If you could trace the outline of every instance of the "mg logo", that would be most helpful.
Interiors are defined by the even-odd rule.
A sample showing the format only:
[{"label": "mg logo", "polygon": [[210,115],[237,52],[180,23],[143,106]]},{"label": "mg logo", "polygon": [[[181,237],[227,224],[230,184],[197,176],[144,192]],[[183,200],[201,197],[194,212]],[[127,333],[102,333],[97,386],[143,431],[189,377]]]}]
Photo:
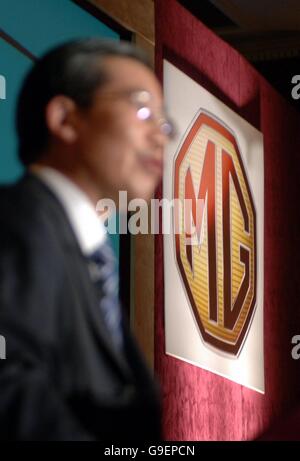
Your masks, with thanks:
[{"label": "mg logo", "polygon": [[[181,277],[203,340],[208,345],[233,356],[238,356],[242,348],[253,317],[256,303],[256,279],[257,263],[256,240],[256,214],[251,192],[236,139],[233,133],[219,120],[207,113],[201,112],[190,129],[175,159],[174,197],[182,202],[187,200],[192,204],[189,208],[195,231],[192,236],[190,226],[181,226],[185,231],[175,234],[176,258]],[[182,207],[179,218],[182,223],[186,218],[186,211]]]}]

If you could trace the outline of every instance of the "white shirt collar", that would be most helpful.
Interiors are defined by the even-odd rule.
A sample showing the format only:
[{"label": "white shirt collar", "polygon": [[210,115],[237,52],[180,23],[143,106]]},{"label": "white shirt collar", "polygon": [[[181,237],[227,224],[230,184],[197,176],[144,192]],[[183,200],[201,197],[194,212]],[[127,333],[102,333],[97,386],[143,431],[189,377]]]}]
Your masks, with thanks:
[{"label": "white shirt collar", "polygon": [[106,230],[102,221],[88,196],[73,182],[64,175],[53,168],[39,165],[34,165],[29,169],[32,173],[37,175],[54,193],[61,203],[68,217],[82,251],[85,255],[89,255],[101,245],[106,237]]}]

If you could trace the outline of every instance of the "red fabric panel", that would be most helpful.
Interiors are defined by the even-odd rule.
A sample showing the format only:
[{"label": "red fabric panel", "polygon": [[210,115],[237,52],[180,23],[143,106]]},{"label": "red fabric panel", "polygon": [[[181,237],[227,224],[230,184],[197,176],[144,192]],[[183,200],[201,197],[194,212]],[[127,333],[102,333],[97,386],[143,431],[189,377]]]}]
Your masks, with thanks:
[{"label": "red fabric panel", "polygon": [[[264,133],[265,167],[265,260],[264,313],[265,317],[264,342],[266,393],[262,395],[214,374],[165,355],[164,321],[163,239],[160,235],[156,237],[155,256],[156,277],[155,282],[155,369],[162,385],[164,412],[164,432],[167,440],[251,440],[263,434],[273,425],[281,422],[282,426],[271,430],[266,438],[284,438],[288,434],[295,439],[294,423],[297,417],[285,420],[283,415],[289,415],[293,407],[300,409],[300,363],[291,359],[291,337],[300,333],[300,311],[299,307],[300,291],[296,268],[300,266],[298,230],[300,226],[297,184],[300,171],[300,117],[289,104],[280,97],[238,53],[216,36],[174,0],[156,0],[156,66],[159,77],[162,78],[162,59],[166,58],[202,85],[252,124]],[[160,188],[157,197],[162,197]],[[300,427],[297,434],[300,440]]]}]

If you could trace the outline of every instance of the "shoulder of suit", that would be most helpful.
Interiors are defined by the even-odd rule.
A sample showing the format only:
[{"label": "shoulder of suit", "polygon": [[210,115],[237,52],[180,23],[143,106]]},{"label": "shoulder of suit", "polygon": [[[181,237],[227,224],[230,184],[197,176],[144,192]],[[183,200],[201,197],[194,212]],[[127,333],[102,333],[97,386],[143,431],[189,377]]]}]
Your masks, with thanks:
[{"label": "shoulder of suit", "polygon": [[0,187],[0,234],[4,232],[10,232],[15,235],[19,235],[23,240],[30,239],[39,239],[44,238],[47,233],[49,234],[50,228],[56,226],[55,218],[51,217],[60,206],[58,202],[41,182],[31,177],[25,177],[13,185]]}]

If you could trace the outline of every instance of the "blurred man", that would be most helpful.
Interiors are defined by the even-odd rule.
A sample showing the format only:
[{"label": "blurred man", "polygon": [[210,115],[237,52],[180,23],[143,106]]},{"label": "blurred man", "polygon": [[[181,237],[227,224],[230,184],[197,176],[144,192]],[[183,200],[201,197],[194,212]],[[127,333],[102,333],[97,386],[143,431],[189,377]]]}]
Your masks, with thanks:
[{"label": "blurred man", "polygon": [[138,351],[122,313],[117,294],[117,278],[113,256],[103,225],[95,211],[96,203],[104,197],[117,201],[119,190],[127,191],[129,200],[133,198],[149,199],[161,178],[164,146],[173,128],[164,115],[161,87],[143,56],[128,43],[106,43],[93,39],[73,42],[53,50],[36,63],[26,79],[20,94],[17,115],[20,159],[26,167],[26,173],[19,183],[0,192],[0,332],[6,339],[6,360],[1,360],[0,389],[0,439],[69,440],[153,440],[160,437],[160,411],[156,387]]}]

